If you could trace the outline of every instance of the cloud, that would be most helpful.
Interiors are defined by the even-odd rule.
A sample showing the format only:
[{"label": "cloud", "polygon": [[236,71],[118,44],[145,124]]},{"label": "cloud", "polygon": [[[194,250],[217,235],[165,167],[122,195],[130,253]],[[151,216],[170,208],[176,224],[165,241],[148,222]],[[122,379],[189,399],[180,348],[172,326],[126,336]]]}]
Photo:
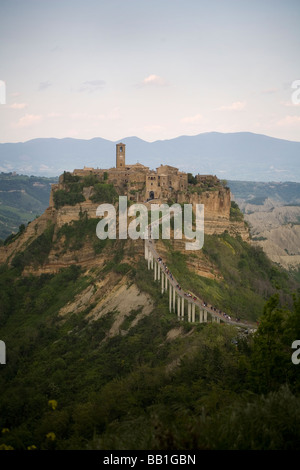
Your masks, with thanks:
[{"label": "cloud", "polygon": [[39,91],[43,91],[52,86],[52,83],[48,81],[43,81],[45,82],[40,82],[39,85]]},{"label": "cloud", "polygon": [[231,110],[235,111],[244,109],[246,105],[246,102],[244,101],[236,101],[238,102],[234,102],[230,105],[226,106],[222,106],[217,109],[219,110]]},{"label": "cloud", "polygon": [[299,105],[293,103],[292,100],[290,101],[281,101],[280,104],[286,107],[294,107]]},{"label": "cloud", "polygon": [[48,165],[42,164],[41,163],[39,170],[40,171],[51,171],[51,169]]},{"label": "cloud", "polygon": [[265,94],[273,94],[279,91],[279,89],[277,88],[270,88],[268,89],[262,90],[262,92],[260,93]]},{"label": "cloud", "polygon": [[181,122],[184,123],[190,124],[197,123],[203,120],[203,116],[200,114],[195,114],[197,115],[186,117],[181,119]]},{"label": "cloud", "polygon": [[159,76],[154,74],[152,74],[147,77],[138,85],[139,87],[150,86],[157,86],[155,87],[167,86],[168,84],[168,82],[166,80]]},{"label": "cloud", "polygon": [[93,121],[97,121],[116,120],[121,118],[120,108],[116,107],[105,114],[101,114],[81,113],[72,113],[69,115],[71,119],[76,120]]},{"label": "cloud", "polygon": [[78,91],[81,92],[85,92],[92,93],[97,91],[103,89],[106,83],[104,80],[93,80],[89,81],[83,82],[81,86]]},{"label": "cloud", "polygon": [[14,103],[8,106],[11,109],[23,109],[27,107],[28,105],[25,103]]},{"label": "cloud", "polygon": [[290,116],[292,115],[288,115],[286,116],[277,122],[277,125],[280,126],[291,126],[300,124],[300,116],[294,116],[296,115]]},{"label": "cloud", "polygon": [[165,130],[165,128],[159,125],[147,125],[143,127],[144,131],[152,133],[153,132],[160,132]]},{"label": "cloud", "polygon": [[16,125],[16,127],[29,127],[41,121],[42,117],[43,116],[39,115],[26,114],[26,115],[20,118]]},{"label": "cloud", "polygon": [[51,118],[55,118],[63,116],[62,115],[61,113],[51,112],[52,113],[48,113],[47,116],[47,117]]}]

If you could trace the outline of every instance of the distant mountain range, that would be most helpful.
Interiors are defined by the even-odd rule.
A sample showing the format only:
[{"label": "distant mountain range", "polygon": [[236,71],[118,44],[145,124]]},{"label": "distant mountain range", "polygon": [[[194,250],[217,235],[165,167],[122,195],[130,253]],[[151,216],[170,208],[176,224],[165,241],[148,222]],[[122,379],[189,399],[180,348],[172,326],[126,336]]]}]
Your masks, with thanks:
[{"label": "distant mountain range", "polygon": [[5,172],[14,171],[19,174],[43,176],[57,176],[65,170],[71,171],[76,168],[82,168],[87,165],[96,168],[110,168],[115,166],[115,146],[117,142],[123,142],[126,146],[126,163],[131,164],[139,162],[154,169],[161,164],[176,166],[181,170],[195,174],[213,174],[222,179],[249,181],[285,181],[300,182],[300,142],[289,141],[270,137],[263,135],[244,132],[226,134],[213,132],[190,136],[181,136],[173,139],[151,142],[147,142],[136,137],[126,137],[115,142],[99,138],[84,140],[69,138],[60,139],[52,138],[42,138],[19,143],[6,143],[0,144],[0,171]]}]

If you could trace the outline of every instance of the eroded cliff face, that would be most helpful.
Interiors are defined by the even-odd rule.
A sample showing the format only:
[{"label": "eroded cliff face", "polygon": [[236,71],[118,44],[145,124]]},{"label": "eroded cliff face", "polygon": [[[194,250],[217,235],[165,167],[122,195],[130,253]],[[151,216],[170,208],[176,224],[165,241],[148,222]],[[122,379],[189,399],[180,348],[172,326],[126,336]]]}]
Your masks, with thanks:
[{"label": "eroded cliff face", "polygon": [[200,194],[195,193],[183,193],[179,195],[179,203],[191,203],[195,207],[196,204],[204,204],[204,233],[208,235],[221,234],[227,230],[230,234],[235,235],[239,234],[243,240],[248,241],[250,237],[248,228],[243,221],[234,221],[230,219],[231,197],[229,188],[222,188],[210,191],[205,191]]},{"label": "eroded cliff face", "polygon": [[0,263],[6,263],[11,264],[13,258],[17,253],[22,252],[35,240],[44,233],[49,226],[53,225],[54,229],[51,248],[49,254],[47,263],[40,268],[34,269],[30,267],[25,269],[24,273],[32,271],[37,274],[44,272],[53,272],[58,271],[61,267],[65,267],[71,264],[80,264],[80,262],[86,262],[94,259],[94,251],[91,243],[87,243],[76,253],[69,251],[65,251],[63,248],[64,237],[57,241],[57,234],[62,226],[79,220],[82,213],[86,212],[88,218],[96,218],[96,209],[99,204],[93,204],[90,200],[79,205],[73,206],[65,206],[58,209],[50,207],[39,217],[30,223],[26,228],[24,232],[11,243],[0,248]]},{"label": "eroded cliff face", "polygon": [[49,224],[55,222],[55,210],[49,207],[42,215],[30,223],[26,228],[24,232],[11,243],[7,245],[0,247],[0,263],[9,263],[14,254],[18,252],[22,251],[35,239],[44,232]]},{"label": "eroded cliff face", "polygon": [[262,204],[251,204],[241,199],[236,200],[239,206],[244,212],[245,219],[249,224],[252,237],[251,243],[261,247],[271,260],[288,270],[298,268],[300,264],[300,227],[299,223],[300,217],[300,207],[296,205],[287,205],[288,201],[284,203],[273,200],[267,197]]},{"label": "eroded cliff face", "polygon": [[219,190],[213,191],[207,191],[199,195],[193,195],[192,202],[194,205],[197,201],[196,197],[198,196],[198,203],[203,204],[204,206],[204,230],[205,234],[220,234],[229,229],[230,213],[230,207],[231,203],[230,196],[230,191],[224,188]]},{"label": "eroded cliff face", "polygon": [[[36,274],[57,272],[61,268],[74,264],[79,264],[87,268],[94,266],[102,267],[113,255],[112,251],[107,250],[99,255],[95,252],[95,244],[98,240],[96,234],[96,226],[97,222],[96,211],[100,203],[94,203],[89,199],[94,190],[90,187],[83,188],[85,201],[72,206],[65,205],[57,209],[54,207],[53,194],[62,185],[53,185],[50,197],[50,205],[43,215],[36,219],[27,226],[26,230],[11,243],[0,248],[0,263],[6,263],[10,264],[17,253],[22,252],[51,225],[53,226],[53,235],[50,249],[46,261],[40,265],[33,264],[25,267],[24,274],[32,273]],[[233,235],[239,234],[243,240],[249,240],[249,232],[243,221],[235,222],[230,220],[230,211],[231,201],[229,188],[222,188],[217,190],[201,192],[201,194],[185,192],[179,193],[177,202],[193,204],[204,204],[204,235],[221,234],[226,231]],[[79,249],[70,249],[66,244],[65,235],[60,235],[60,229],[66,225],[71,225],[82,218],[83,214],[86,219],[95,219],[95,224],[90,235]],[[195,257],[191,257],[190,264],[195,272],[206,277],[215,278],[219,275],[213,266],[208,264],[204,256],[200,253]],[[127,240],[128,246],[134,244],[131,251],[138,257],[143,255],[143,240]],[[176,247],[179,251],[184,250],[184,241],[176,241]],[[161,248],[164,252],[165,247],[161,243]]]}]

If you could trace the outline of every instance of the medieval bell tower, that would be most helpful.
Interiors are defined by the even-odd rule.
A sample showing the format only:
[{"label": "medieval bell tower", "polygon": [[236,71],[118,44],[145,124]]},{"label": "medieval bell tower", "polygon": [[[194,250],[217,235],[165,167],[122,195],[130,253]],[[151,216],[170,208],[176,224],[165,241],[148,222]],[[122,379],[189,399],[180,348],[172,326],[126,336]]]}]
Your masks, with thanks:
[{"label": "medieval bell tower", "polygon": [[116,145],[116,168],[119,169],[125,169],[125,144],[121,143],[120,143]]}]

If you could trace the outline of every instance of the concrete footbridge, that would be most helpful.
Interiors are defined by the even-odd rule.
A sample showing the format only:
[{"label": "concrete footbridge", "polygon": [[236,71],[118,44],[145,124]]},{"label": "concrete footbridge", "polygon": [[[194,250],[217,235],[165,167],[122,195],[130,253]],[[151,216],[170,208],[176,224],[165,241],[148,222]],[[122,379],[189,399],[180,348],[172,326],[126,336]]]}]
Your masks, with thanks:
[{"label": "concrete footbridge", "polygon": [[148,270],[153,270],[154,276],[154,281],[160,285],[161,293],[163,294],[168,292],[169,296],[169,311],[176,313],[179,321],[187,320],[188,322],[195,323],[217,322],[218,323],[225,322],[237,326],[244,327],[255,330],[256,326],[246,321],[242,321],[232,318],[224,312],[217,310],[215,307],[207,305],[205,302],[189,292],[185,292],[168,268],[166,264],[156,250],[155,244],[154,240],[147,237],[144,241],[144,255],[148,265]]}]

